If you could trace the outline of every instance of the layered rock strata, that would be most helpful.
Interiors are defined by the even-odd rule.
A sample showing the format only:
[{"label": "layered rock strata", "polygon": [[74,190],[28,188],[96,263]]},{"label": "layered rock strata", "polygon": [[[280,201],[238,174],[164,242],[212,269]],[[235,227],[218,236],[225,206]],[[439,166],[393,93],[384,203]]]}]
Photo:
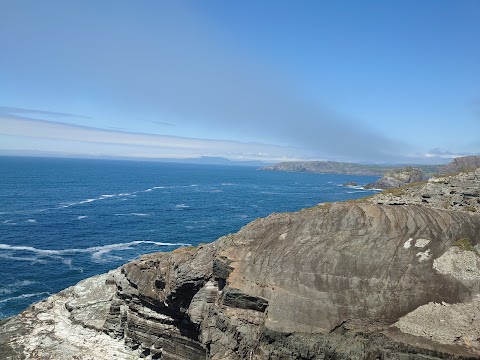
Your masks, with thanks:
[{"label": "layered rock strata", "polygon": [[[237,233],[223,237],[211,244],[179,249],[171,253],[157,253],[146,255],[108,274],[88,279],[31,307],[21,314],[6,321],[0,326],[0,352],[5,359],[90,359],[132,358],[170,359],[471,359],[480,357],[479,329],[480,309],[478,295],[480,291],[480,214],[466,210],[464,205],[436,206],[450,188],[456,183],[456,191],[470,183],[468,193],[480,188],[480,171],[442,179],[414,187],[416,192],[430,191],[430,202],[412,203],[408,200],[418,195],[397,194],[394,202],[387,201],[389,194],[382,194],[367,200],[325,204],[293,213],[274,214],[250,223]],[[472,200],[468,195],[460,201]]]}]

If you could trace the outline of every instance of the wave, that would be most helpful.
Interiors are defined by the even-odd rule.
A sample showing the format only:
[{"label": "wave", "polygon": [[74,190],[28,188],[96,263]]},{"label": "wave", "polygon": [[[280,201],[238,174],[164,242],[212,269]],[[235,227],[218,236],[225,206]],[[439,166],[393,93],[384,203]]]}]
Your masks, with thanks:
[{"label": "wave", "polygon": [[34,297],[38,297],[46,295],[48,295],[49,297],[50,293],[48,292],[40,292],[38,293],[33,293],[18,295],[20,296],[11,297],[0,300],[0,303],[5,303],[9,301],[22,299]]},{"label": "wave", "polygon": [[[375,191],[383,191],[382,189],[378,189],[372,188],[368,189],[361,185],[349,185],[337,184],[337,186],[341,187],[345,187],[350,189],[354,189],[354,190],[366,192]],[[347,192],[350,193],[354,193],[352,192]]]},{"label": "wave", "polygon": [[4,254],[0,254],[0,259],[10,260],[17,261],[23,261],[27,262],[44,264],[48,263],[48,261],[40,259],[37,257],[21,257],[8,255]]},{"label": "wave", "polygon": [[[120,251],[133,249],[132,247],[145,244],[160,246],[191,246],[187,243],[176,243],[158,242],[150,240],[137,240],[132,242],[111,244],[100,246],[89,247],[84,249],[79,248],[56,250],[39,249],[31,246],[17,246],[6,244],[0,244],[0,250],[31,252],[43,257],[59,258],[63,261],[62,255],[70,255],[80,253],[91,254],[91,260],[98,262],[103,261],[102,256],[111,252],[112,251]],[[35,258],[19,258],[11,257],[9,259],[29,261],[41,261],[41,259]],[[6,257],[2,253],[0,257]],[[71,266],[71,261],[69,264],[64,263]]]},{"label": "wave", "polygon": [[2,288],[0,288],[0,296],[3,295],[7,295],[12,293],[18,290],[18,288],[29,286],[36,283],[35,281],[25,280],[20,280],[13,283],[7,285]]},{"label": "wave", "polygon": [[146,217],[151,216],[151,214],[149,213],[116,213],[115,216],[129,216]]},{"label": "wave", "polygon": [[[79,201],[71,202],[67,202],[59,204],[56,208],[64,208],[91,203],[97,201],[105,200],[114,198],[119,197],[125,198],[126,197],[136,197],[136,194],[150,192],[157,189],[171,188],[166,186],[156,186],[142,190],[139,190],[131,192],[123,192],[111,194],[103,194],[98,197],[93,198],[89,198]],[[194,184],[189,186],[199,186]],[[44,211],[51,209],[43,209]]]},{"label": "wave", "polygon": [[27,219],[26,222],[31,223],[36,223],[38,222],[34,219]]},{"label": "wave", "polygon": [[87,218],[89,216],[83,215],[79,216],[77,216],[77,220],[79,220]]},{"label": "wave", "polygon": [[187,209],[191,207],[190,206],[183,203],[181,204],[179,204],[175,205],[175,208],[179,210],[183,209]]}]

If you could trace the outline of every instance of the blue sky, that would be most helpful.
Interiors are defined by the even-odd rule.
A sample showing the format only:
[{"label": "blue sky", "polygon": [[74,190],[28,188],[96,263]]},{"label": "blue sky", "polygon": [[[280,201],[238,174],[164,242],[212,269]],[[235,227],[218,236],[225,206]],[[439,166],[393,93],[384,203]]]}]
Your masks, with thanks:
[{"label": "blue sky", "polygon": [[443,162],[454,156],[480,154],[480,2],[475,0],[371,1],[75,1],[19,1],[3,1],[0,8],[0,154],[45,154],[156,158],[173,157],[222,156],[232,159],[253,159],[270,161],[303,159],[400,163]]}]

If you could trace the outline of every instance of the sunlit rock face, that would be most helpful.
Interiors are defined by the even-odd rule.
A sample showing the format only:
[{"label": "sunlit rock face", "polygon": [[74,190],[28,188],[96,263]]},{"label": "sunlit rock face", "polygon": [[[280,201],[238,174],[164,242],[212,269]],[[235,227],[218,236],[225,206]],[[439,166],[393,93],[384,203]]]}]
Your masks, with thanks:
[{"label": "sunlit rock face", "polygon": [[404,168],[396,169],[386,172],[382,178],[373,183],[367,184],[365,188],[384,189],[388,189],[401,187],[412,183],[422,181],[423,177],[423,173],[421,169],[410,167],[406,167]]},{"label": "sunlit rock face", "polygon": [[[67,354],[63,358],[102,359],[138,357],[169,359],[419,359],[474,358],[480,356],[477,328],[480,308],[477,296],[480,292],[480,215],[473,211],[456,211],[435,206],[435,200],[452,184],[451,180],[418,185],[413,193],[399,194],[390,204],[385,193],[366,200],[326,204],[294,213],[273,214],[248,224],[237,233],[223,237],[211,244],[179,249],[171,253],[157,253],[146,255],[107,274],[88,279],[31,307],[21,314],[4,322],[0,327],[0,350],[5,358],[58,358],[58,353]],[[432,204],[408,201],[429,190]],[[471,176],[457,180],[475,188],[480,180]],[[456,191],[462,187],[456,182]]]}]

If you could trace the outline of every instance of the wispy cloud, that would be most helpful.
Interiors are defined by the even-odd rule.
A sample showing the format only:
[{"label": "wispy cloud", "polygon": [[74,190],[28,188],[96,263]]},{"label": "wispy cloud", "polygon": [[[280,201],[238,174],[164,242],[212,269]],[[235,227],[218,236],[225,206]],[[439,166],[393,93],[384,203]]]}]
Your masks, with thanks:
[{"label": "wispy cloud", "polygon": [[309,155],[305,152],[280,146],[258,143],[247,143],[236,141],[201,139],[182,137],[136,133],[75,125],[59,122],[21,117],[7,116],[0,116],[0,134],[11,137],[13,141],[2,141],[4,150],[20,150],[29,142],[24,139],[36,139],[31,144],[29,149],[44,152],[62,152],[68,154],[154,158],[166,157],[171,158],[180,158],[200,156],[219,156],[234,159],[250,159],[276,161],[302,158]]},{"label": "wispy cloud", "polygon": [[148,120],[148,122],[164,126],[167,126],[174,127],[175,125],[165,122],[150,120]]},{"label": "wispy cloud", "polygon": [[60,112],[48,111],[33,109],[20,108],[16,107],[0,106],[0,115],[27,115],[39,116],[56,117],[90,119],[90,118],[85,116],[68,113]]},{"label": "wispy cloud", "polygon": [[436,148],[429,150],[424,156],[428,158],[448,159],[452,159],[457,157],[473,155],[473,154],[466,152],[452,152],[447,150],[443,150],[439,148]]}]

